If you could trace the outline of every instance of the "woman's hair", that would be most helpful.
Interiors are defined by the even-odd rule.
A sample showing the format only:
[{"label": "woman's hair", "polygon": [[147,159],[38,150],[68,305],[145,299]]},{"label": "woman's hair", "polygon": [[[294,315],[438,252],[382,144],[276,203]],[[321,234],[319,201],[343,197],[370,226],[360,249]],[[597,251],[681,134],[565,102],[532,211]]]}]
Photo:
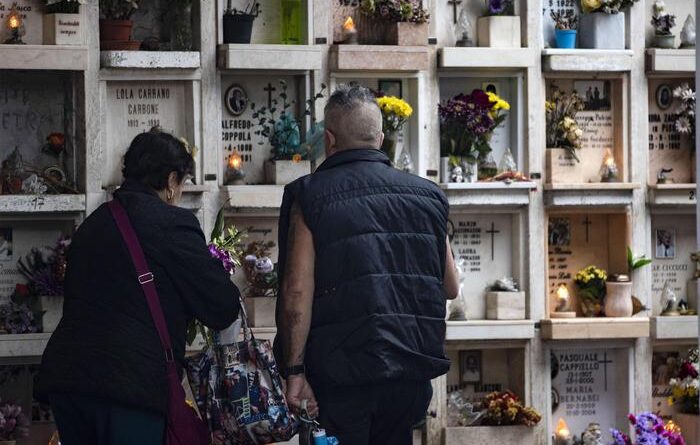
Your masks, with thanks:
[{"label": "woman's hair", "polygon": [[180,183],[186,176],[194,174],[194,161],[183,142],[171,135],[155,128],[150,131],[137,135],[133,140],[124,157],[122,172],[124,179],[134,179],[156,190],[164,190],[168,184],[168,177],[171,172],[175,172]]}]

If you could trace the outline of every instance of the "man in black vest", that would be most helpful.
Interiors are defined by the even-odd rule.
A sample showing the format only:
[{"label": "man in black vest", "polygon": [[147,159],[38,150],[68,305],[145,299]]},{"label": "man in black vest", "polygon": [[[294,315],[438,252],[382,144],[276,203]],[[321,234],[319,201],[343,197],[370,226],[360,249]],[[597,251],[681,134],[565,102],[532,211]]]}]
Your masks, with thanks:
[{"label": "man in black vest", "polygon": [[304,398],[312,415],[318,414],[323,427],[343,445],[411,444],[411,427],[423,419],[432,395],[430,380],[447,372],[449,363],[444,354],[446,300],[458,295],[458,280],[447,236],[448,201],[433,182],[394,169],[386,155],[378,150],[383,140],[381,113],[370,90],[356,85],[343,85],[333,93],[325,109],[326,161],[312,174],[286,186],[281,212],[279,273],[282,278],[277,310],[278,335],[276,355],[287,382],[287,399],[292,408],[298,410]]}]

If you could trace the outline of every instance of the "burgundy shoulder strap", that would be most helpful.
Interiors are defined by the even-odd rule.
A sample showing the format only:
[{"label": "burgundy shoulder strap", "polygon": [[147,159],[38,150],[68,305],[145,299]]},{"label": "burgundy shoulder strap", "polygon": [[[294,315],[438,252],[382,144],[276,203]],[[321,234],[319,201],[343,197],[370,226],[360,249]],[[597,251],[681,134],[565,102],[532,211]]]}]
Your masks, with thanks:
[{"label": "burgundy shoulder strap", "polygon": [[154,277],[147,264],[142,248],[127,214],[123,206],[115,199],[108,203],[109,208],[129,251],[137,273],[137,279],[143,290],[150,310],[151,315],[159,335],[161,343],[166,355],[166,361],[173,361],[173,355],[171,341],[155,284]]}]

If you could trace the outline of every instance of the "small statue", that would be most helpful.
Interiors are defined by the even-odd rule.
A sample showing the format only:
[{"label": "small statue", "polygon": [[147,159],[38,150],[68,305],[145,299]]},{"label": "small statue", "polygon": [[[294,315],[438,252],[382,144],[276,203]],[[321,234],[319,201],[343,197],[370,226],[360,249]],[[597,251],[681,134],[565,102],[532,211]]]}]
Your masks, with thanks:
[{"label": "small statue", "polygon": [[689,14],[685,21],[680,35],[681,43],[680,48],[684,49],[688,49],[695,48],[696,37],[695,22],[693,15]]},{"label": "small statue", "polygon": [[274,265],[272,261],[269,257],[262,257],[255,261],[255,273],[265,274],[273,272],[274,268]]},{"label": "small statue", "polygon": [[457,37],[456,47],[471,47],[475,46],[474,42],[470,36],[472,32],[472,28],[468,13],[467,8],[463,8],[459,16],[458,22],[456,26],[455,33]]},{"label": "small statue", "polygon": [[35,174],[32,174],[26,179],[22,183],[22,192],[26,194],[36,194],[40,195],[45,194],[48,190],[48,188],[44,181]]},{"label": "small statue", "polygon": [[501,159],[498,168],[498,173],[514,172],[518,171],[516,162],[510,148],[508,148]]},{"label": "small statue", "polygon": [[678,299],[670,284],[670,281],[666,281],[662,292],[661,301],[662,312],[661,313],[662,316],[679,316],[680,314],[678,311]]},{"label": "small statue", "polygon": [[672,168],[669,169],[663,168],[661,169],[660,169],[657,175],[657,184],[664,184],[673,183],[673,179],[668,177],[668,174],[673,172]]},{"label": "small statue", "polygon": [[461,166],[456,166],[452,168],[451,177],[451,182],[456,183],[464,183],[465,179],[463,170]]},{"label": "small statue", "polygon": [[600,424],[596,423],[590,423],[588,427],[581,437],[583,445],[603,445],[603,439]]},{"label": "small statue", "polygon": [[411,157],[409,152],[404,148],[400,156],[398,164],[399,169],[405,172],[410,173],[414,173],[414,165]]}]

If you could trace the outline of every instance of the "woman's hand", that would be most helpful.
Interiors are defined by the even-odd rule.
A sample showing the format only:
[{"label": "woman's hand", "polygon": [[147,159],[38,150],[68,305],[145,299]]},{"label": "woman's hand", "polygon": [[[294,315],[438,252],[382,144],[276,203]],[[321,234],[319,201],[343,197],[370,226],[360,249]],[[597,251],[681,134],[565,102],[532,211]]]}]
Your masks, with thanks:
[{"label": "woman's hand", "polygon": [[294,413],[299,414],[301,413],[301,405],[303,399],[308,401],[307,409],[308,415],[312,418],[316,418],[319,413],[318,404],[312,389],[304,374],[292,375],[287,378],[286,394],[287,402]]}]

